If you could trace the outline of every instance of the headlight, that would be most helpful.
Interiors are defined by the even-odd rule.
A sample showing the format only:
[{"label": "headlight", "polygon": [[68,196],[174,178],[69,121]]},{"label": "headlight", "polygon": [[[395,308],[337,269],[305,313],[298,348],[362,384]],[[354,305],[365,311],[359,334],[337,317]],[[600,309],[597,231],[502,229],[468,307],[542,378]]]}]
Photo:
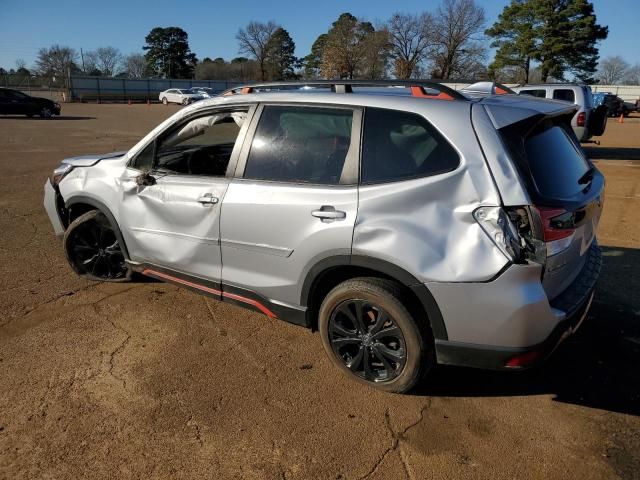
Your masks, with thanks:
[{"label": "headlight", "polygon": [[72,165],[63,163],[59,166],[55,168],[51,177],[51,181],[54,186],[57,186],[62,179],[69,173],[73,170],[74,167]]}]

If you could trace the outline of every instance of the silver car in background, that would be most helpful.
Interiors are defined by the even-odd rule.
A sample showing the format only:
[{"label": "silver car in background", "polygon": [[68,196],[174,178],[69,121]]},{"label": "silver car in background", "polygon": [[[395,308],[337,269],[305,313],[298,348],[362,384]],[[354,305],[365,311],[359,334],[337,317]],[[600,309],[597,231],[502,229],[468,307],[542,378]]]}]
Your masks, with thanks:
[{"label": "silver car in background", "polygon": [[594,104],[591,87],[589,85],[572,83],[545,83],[541,84],[528,84],[512,88],[515,92],[536,97],[564,101],[577,105],[577,110],[571,121],[571,126],[580,142],[586,142],[595,136],[601,136],[605,131],[607,119],[606,111]]},{"label": "silver car in background", "polygon": [[580,325],[591,302],[602,259],[595,236],[603,204],[604,178],[583,153],[570,125],[577,108],[567,103],[512,94],[504,88],[458,92],[441,85],[422,82],[315,81],[311,82],[244,86],[187,107],[159,125],[129,151],[64,159],[45,185],[45,205],[56,234],[61,236],[70,267],[88,279],[126,282],[136,272],[319,331],[326,353],[336,366],[356,380],[387,391],[404,392],[410,389],[437,363],[496,369],[521,369],[540,362]]},{"label": "silver car in background", "polygon": [[160,102],[166,105],[169,103],[174,103],[184,105],[188,105],[198,100],[202,100],[206,97],[200,93],[193,92],[189,89],[183,89],[173,88],[160,92],[159,97]]}]

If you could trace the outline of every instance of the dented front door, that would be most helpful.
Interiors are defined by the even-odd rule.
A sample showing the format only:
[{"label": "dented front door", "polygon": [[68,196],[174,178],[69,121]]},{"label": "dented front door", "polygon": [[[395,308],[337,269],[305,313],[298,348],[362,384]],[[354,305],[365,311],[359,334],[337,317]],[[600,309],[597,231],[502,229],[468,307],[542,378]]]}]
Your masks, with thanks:
[{"label": "dented front door", "polygon": [[128,169],[122,184],[122,193],[120,218],[123,224],[122,228],[130,256],[133,261],[161,266],[174,270],[219,282],[221,275],[221,260],[219,240],[219,222],[220,206],[228,185],[228,179],[224,177],[203,177],[175,174],[156,177],[154,186],[138,186],[134,178],[140,175],[140,171]]}]

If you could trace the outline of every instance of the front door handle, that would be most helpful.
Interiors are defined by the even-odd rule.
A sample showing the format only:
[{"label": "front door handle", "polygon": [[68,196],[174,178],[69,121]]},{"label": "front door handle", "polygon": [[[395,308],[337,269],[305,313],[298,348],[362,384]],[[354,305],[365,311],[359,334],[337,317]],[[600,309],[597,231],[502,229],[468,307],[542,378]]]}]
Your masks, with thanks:
[{"label": "front door handle", "polygon": [[211,193],[207,193],[197,199],[198,202],[204,205],[210,205],[217,204],[219,200],[218,198],[214,196]]},{"label": "front door handle", "polygon": [[319,210],[315,210],[311,212],[312,216],[322,219],[322,221],[330,221],[342,219],[346,218],[346,212],[337,210],[332,206],[322,206]]}]

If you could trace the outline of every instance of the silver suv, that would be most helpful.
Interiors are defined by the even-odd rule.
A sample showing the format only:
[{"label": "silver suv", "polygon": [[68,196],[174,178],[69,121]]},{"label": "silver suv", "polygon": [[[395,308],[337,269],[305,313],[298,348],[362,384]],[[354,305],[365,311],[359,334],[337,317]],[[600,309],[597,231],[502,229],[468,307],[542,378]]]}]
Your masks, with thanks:
[{"label": "silver suv", "polygon": [[319,330],[325,350],[337,367],[357,380],[387,391],[406,392],[436,363],[499,369],[521,369],[539,362],[580,325],[591,301],[602,261],[595,234],[603,203],[604,178],[584,155],[569,125],[576,108],[566,103],[513,95],[502,89],[467,94],[429,83],[331,81],[247,86],[185,108],[158,126],[129,151],[64,159],[45,186],[45,206],[56,233],[61,236],[70,265],[79,274],[94,280],[127,281],[134,272],[183,286],[219,300],[236,303],[274,317]]}]

